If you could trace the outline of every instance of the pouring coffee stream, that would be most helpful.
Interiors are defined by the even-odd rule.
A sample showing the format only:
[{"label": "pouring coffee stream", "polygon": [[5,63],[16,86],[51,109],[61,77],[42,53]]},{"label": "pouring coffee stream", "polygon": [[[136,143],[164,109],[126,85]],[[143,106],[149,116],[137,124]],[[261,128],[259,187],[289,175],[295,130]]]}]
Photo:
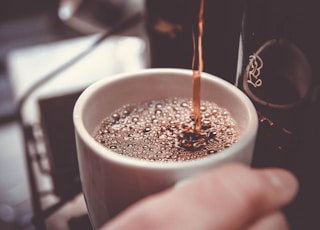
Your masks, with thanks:
[{"label": "pouring coffee stream", "polygon": [[200,101],[200,98],[201,74],[203,70],[203,63],[202,46],[203,28],[204,20],[203,22],[204,6],[204,0],[200,0],[200,5],[198,19],[198,25],[197,36],[196,38],[195,31],[194,29],[193,34],[193,43],[194,51],[192,63],[193,75],[192,81],[193,87],[193,100],[194,120],[195,123],[194,132],[196,135],[200,135],[201,125]]},{"label": "pouring coffee stream", "polygon": [[[197,20],[194,26],[193,33],[192,32],[193,48],[192,68],[193,72],[192,80],[193,92],[193,96],[192,100],[194,121],[194,127],[193,131],[187,130],[182,131],[183,140],[188,143],[184,145],[182,141],[180,146],[187,149],[195,150],[204,146],[207,138],[209,137],[214,138],[211,131],[212,127],[202,127],[201,114],[201,74],[204,68],[203,53],[203,42],[202,44],[203,37],[204,15],[204,0],[199,0],[199,9],[195,8],[198,9]],[[185,140],[189,139],[189,141]]]}]

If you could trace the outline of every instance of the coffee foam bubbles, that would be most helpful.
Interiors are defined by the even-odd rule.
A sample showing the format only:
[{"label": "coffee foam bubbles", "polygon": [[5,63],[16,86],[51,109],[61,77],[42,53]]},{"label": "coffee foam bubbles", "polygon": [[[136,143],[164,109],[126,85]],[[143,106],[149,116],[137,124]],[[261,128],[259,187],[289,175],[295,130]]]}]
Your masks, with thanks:
[{"label": "coffee foam bubbles", "polygon": [[199,133],[194,133],[194,119],[191,99],[179,98],[168,98],[163,100],[151,101],[133,105],[126,105],[113,112],[110,116],[106,117],[97,128],[93,135],[95,140],[107,148],[117,153],[128,156],[144,160],[155,161],[180,161],[193,160],[213,154],[217,154],[237,141],[239,137],[239,131],[236,123],[226,109],[222,108],[211,102],[207,101],[201,101],[201,129]]}]

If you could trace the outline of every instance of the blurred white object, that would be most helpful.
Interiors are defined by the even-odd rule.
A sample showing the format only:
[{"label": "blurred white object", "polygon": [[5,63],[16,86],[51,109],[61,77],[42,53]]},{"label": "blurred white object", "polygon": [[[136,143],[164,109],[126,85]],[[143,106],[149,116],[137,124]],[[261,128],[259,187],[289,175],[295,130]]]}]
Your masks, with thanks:
[{"label": "blurred white object", "polygon": [[66,21],[72,18],[72,17],[75,13],[79,6],[82,1],[83,0],[62,0],[60,3],[60,5],[58,11],[58,15],[61,20]]},{"label": "blurred white object", "polygon": [[[135,37],[119,36],[112,36],[104,41],[94,50],[89,54],[45,84],[34,93],[26,103],[24,113],[27,120],[33,121],[38,119],[37,110],[35,100],[40,97],[48,97],[66,94],[78,91],[83,89],[93,82],[117,73],[133,71],[146,68],[145,43],[143,39]],[[14,100],[18,101],[33,84],[51,72],[79,54],[90,46],[100,36],[96,35],[92,35],[79,38],[25,48],[15,50],[9,53],[7,57],[7,61],[8,71],[13,88]]]},{"label": "blurred white object", "polygon": [[[143,12],[144,8],[144,0],[78,0],[61,0],[59,5],[58,12],[58,16],[65,24],[74,29],[82,33],[87,34],[97,33],[105,31],[111,28],[116,22],[121,20],[128,16],[132,15],[136,13]],[[109,23],[105,22],[109,20]]]}]

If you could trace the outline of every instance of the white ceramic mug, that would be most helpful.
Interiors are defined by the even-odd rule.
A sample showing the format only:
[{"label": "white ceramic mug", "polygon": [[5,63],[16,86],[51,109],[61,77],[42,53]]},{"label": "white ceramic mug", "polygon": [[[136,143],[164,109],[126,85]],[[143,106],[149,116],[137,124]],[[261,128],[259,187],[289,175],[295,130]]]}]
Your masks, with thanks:
[{"label": "white ceramic mug", "polygon": [[192,98],[192,71],[181,69],[147,69],[136,72],[125,73],[103,79],[90,86],[81,94],[76,103],[73,116],[75,129],[81,182],[91,222],[94,228],[98,228],[108,220],[139,199],[162,190],[180,181],[191,177],[216,166],[230,162],[241,162],[250,166],[258,127],[258,120],[255,108],[245,94],[233,85],[213,75],[203,73],[201,79],[201,99],[211,101],[228,110],[237,123],[240,129],[240,137],[238,141],[220,153],[192,161],[176,162],[152,162],[126,157],[107,149],[95,141],[92,136],[93,132],[105,117],[125,104],[137,103],[154,99],[161,99],[171,97],[187,97]]}]

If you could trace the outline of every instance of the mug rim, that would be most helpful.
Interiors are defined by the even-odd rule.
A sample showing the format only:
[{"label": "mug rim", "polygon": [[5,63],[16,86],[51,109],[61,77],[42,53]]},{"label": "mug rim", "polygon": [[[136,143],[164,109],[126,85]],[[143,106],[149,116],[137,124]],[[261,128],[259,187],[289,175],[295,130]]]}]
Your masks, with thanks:
[{"label": "mug rim", "polygon": [[150,161],[127,156],[121,155],[103,146],[96,141],[85,127],[83,120],[83,116],[85,105],[88,103],[95,92],[109,84],[129,78],[140,76],[161,74],[165,73],[170,74],[180,74],[188,76],[192,76],[192,70],[175,68],[149,68],[131,72],[127,72],[113,75],[97,81],[86,88],[80,95],[76,101],[73,111],[73,120],[76,136],[86,143],[86,146],[90,148],[93,153],[98,155],[102,158],[117,164],[124,165],[128,167],[151,168],[159,170],[164,170],[182,168],[195,168],[218,163],[225,158],[235,155],[238,152],[233,149],[244,149],[247,144],[255,138],[258,127],[258,120],[257,113],[253,104],[249,98],[239,89],[230,83],[212,74],[204,72],[201,73],[201,79],[209,79],[222,86],[231,89],[246,106],[246,108],[250,117],[248,118],[249,122],[247,126],[237,142],[217,154],[200,158],[194,160],[178,161],[168,161],[164,162],[160,161]]}]

